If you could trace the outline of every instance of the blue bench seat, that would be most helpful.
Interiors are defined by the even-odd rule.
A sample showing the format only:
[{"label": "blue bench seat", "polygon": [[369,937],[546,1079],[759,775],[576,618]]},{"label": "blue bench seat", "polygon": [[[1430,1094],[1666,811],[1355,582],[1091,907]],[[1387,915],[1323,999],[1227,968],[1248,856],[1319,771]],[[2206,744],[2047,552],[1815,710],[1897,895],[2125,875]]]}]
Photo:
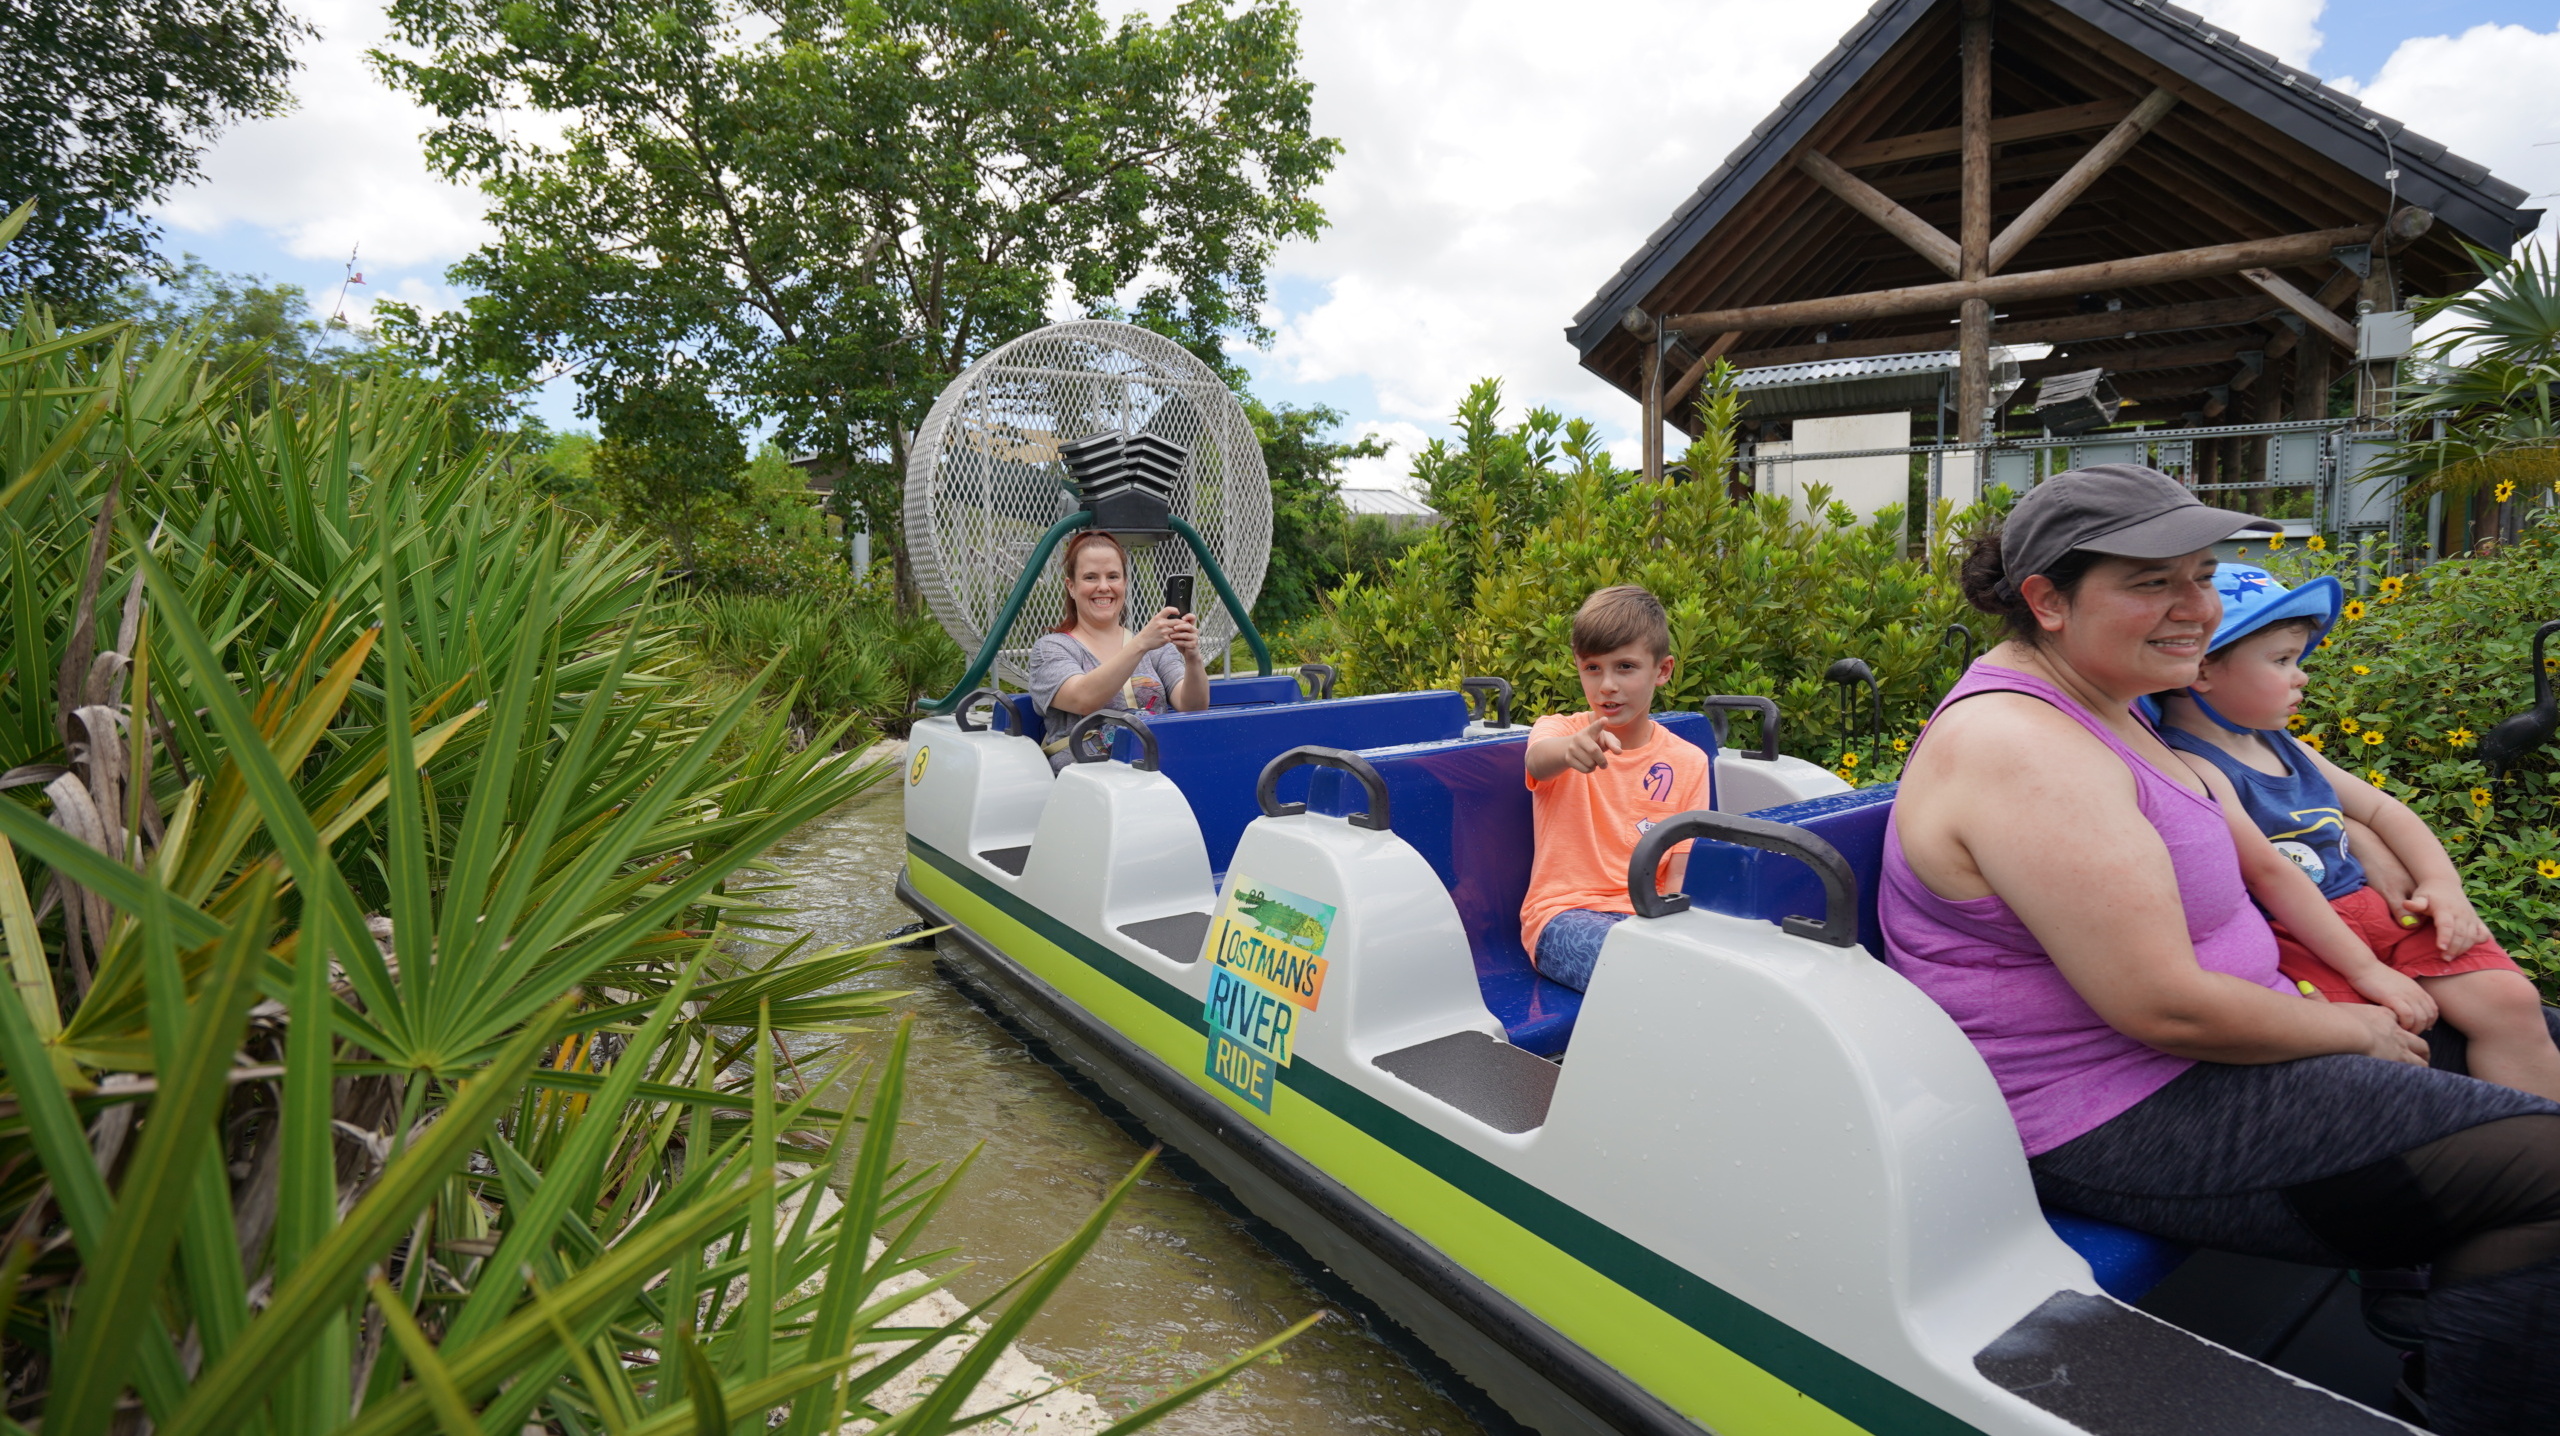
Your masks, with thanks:
[{"label": "blue bench seat", "polygon": [[[1342,698],[1325,701],[1237,706],[1151,716],[1145,720],[1157,742],[1160,770],[1185,795],[1201,828],[1213,873],[1224,875],[1245,827],[1260,814],[1254,791],[1262,769],[1276,756],[1296,746],[1313,745],[1355,750],[1456,738],[1469,721],[1467,703],[1455,690],[1430,691]],[[1283,775],[1277,792],[1281,802],[1303,801],[1311,770],[1300,768]],[[1113,728],[1112,757],[1127,762],[1142,756],[1137,737],[1125,729]]]},{"label": "blue bench seat", "polygon": [[[1551,1059],[1565,1052],[1583,999],[1581,993],[1537,975],[1521,942],[1519,915],[1526,893],[1533,856],[1531,800],[1523,779],[1526,727],[1501,736],[1362,752],[1388,786],[1392,829],[1426,859],[1451,894],[1469,941],[1483,998],[1515,1045]],[[1310,809],[1338,815],[1360,810],[1359,784],[1324,769],[1311,787]],[[1703,714],[1659,714],[1657,720],[1670,735],[1702,748],[1712,759],[1717,750],[1712,724]]]},{"label": "blue bench seat", "polygon": [[[1212,676],[1210,680],[1210,708],[1301,702],[1302,696],[1298,679],[1294,674]],[[1014,715],[1018,731],[1036,740],[1046,740],[1046,722],[1029,693],[1009,693],[1002,695]]]}]

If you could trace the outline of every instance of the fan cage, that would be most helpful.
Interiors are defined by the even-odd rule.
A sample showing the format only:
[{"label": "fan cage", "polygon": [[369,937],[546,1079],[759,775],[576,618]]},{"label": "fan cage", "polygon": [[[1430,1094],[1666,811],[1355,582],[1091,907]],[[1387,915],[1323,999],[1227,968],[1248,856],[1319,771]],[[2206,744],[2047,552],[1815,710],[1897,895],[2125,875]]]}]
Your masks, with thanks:
[{"label": "fan cage", "polygon": [[[1171,511],[1194,526],[1248,610],[1258,596],[1269,558],[1271,502],[1259,443],[1240,405],[1216,373],[1181,346],[1148,330],[1110,321],[1077,321],[1035,330],[988,353],[949,385],[930,411],[910,452],[905,499],[906,536],[915,579],[934,615],[966,653],[978,652],[1043,532],[1078,506],[1059,445],[1105,430],[1160,434],[1187,452]],[[1028,649],[1064,617],[1060,542],[997,653],[990,676],[1026,688]],[[1130,607],[1149,614],[1160,604],[1167,576],[1199,572],[1197,560],[1179,536],[1131,541]],[[1238,627],[1203,574],[1197,587],[1204,651],[1214,659],[1236,638]]]}]

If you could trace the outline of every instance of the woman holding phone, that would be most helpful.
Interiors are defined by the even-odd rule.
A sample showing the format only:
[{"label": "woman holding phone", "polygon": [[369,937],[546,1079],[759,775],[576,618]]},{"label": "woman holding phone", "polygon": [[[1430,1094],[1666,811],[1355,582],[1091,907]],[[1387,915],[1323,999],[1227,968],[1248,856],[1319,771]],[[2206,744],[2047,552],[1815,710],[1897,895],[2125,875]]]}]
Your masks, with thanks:
[{"label": "woman holding phone", "polygon": [[1043,745],[1054,772],[1072,760],[1066,749],[1066,732],[1084,715],[1107,709],[1146,714],[1206,709],[1209,699],[1208,675],[1193,614],[1166,605],[1133,634],[1127,627],[1130,563],[1126,548],[1110,533],[1086,531],[1071,539],[1062,561],[1066,614],[1058,626],[1035,642],[1028,660],[1031,693],[1043,712],[1049,736]]}]

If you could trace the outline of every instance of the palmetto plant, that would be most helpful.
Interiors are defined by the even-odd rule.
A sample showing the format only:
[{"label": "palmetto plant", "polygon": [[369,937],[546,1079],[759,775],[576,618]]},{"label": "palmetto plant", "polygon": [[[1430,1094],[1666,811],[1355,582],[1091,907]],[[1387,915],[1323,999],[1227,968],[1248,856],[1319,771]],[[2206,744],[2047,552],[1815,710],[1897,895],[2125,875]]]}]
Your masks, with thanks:
[{"label": "palmetto plant", "polygon": [[2426,375],[2405,387],[2396,416],[2406,437],[2373,474],[2405,476],[2411,497],[2492,493],[2502,502],[2520,493],[2537,496],[2560,485],[2560,412],[2555,412],[2555,388],[2560,388],[2560,250],[2528,243],[2511,258],[2475,248],[2471,254],[2485,277],[2480,285],[2459,295],[2416,301],[2421,319],[2450,319],[2428,348]]},{"label": "palmetto plant", "polygon": [[868,1074],[843,1067],[828,1042],[883,1009],[869,949],[813,951],[780,939],[753,877],[764,850],[877,775],[753,715],[756,684],[713,708],[669,675],[676,622],[645,547],[571,526],[509,485],[498,452],[449,426],[430,391],[385,380],[253,407],[186,342],[136,356],[116,329],[64,335],[31,310],[0,345],[0,922],[13,992],[0,998],[0,1294],[10,1430],[192,1432],[687,1432],[832,1430],[848,1415],[908,1433],[952,1430],[987,1364],[1063,1279],[1115,1204],[1001,1295],[1005,1310],[930,1396],[895,1414],[870,1399],[964,1324],[919,1330],[883,1324],[918,1293],[881,1286],[938,1259],[921,1235],[957,1173],[908,1170],[893,1155],[905,1038]]}]

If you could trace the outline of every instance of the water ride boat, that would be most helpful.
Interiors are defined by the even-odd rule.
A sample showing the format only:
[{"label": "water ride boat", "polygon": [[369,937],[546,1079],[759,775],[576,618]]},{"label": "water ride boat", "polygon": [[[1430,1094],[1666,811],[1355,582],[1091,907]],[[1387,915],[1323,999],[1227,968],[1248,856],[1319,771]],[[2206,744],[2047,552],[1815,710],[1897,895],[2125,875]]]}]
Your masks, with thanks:
[{"label": "water ride boat", "polygon": [[[1029,696],[982,687],[1060,535],[1097,518],[1070,498],[1042,538],[1010,549],[1011,607],[981,629],[970,678],[913,727],[903,774],[908,864],[898,888],[966,979],[1530,1426],[1554,1436],[1594,1433],[2407,1431],[2348,1395],[2387,1392],[2397,1357],[2364,1334],[2337,1274],[2226,1260],[2038,1206],[2017,1133],[1989,1071],[1953,1021],[1884,963],[1874,898],[1892,787],[1857,788],[1778,750],[1776,705],[1747,696],[1656,719],[1712,757],[1712,805],[1652,829],[1629,866],[1633,918],[1613,929],[1587,994],[1539,978],[1518,940],[1532,817],[1508,687],[1312,697],[1252,639],[1262,673],[1216,680],[1204,712],[1088,715],[1069,734],[1074,761],[1053,774]],[[2328,1389],[2269,1364],[2316,1327],[2344,1354]],[[1249,637],[1242,600],[1193,525],[1167,525],[1202,566]],[[1682,892],[1654,889],[1658,857],[1694,838]],[[931,470],[911,473],[910,522],[931,516]]]}]

